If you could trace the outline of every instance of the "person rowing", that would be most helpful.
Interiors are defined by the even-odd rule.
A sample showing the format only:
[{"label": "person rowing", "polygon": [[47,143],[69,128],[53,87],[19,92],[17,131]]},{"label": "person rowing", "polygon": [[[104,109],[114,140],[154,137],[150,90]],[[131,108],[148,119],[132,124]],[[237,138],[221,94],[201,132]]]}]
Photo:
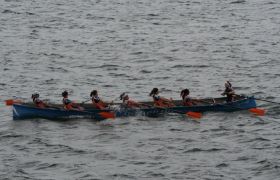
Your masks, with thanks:
[{"label": "person rowing", "polygon": [[99,109],[105,109],[108,105],[108,104],[101,100],[102,99],[98,96],[98,92],[97,90],[93,90],[90,94],[91,99],[92,101],[92,105],[93,103],[94,108]]},{"label": "person rowing", "polygon": [[69,110],[83,110],[83,108],[77,105],[68,98],[68,93],[66,90],[62,92],[62,96],[63,98],[62,102],[64,106],[64,109]]},{"label": "person rowing", "polygon": [[191,98],[189,94],[190,94],[190,93],[189,89],[183,89],[181,92],[180,96],[182,97],[182,101],[184,106],[191,106],[196,105],[195,101],[196,101],[195,99]]},{"label": "person rowing", "polygon": [[153,88],[149,95],[149,96],[153,97],[154,105],[154,106],[159,107],[164,107],[162,108],[171,107],[175,106],[172,101],[172,100],[164,98],[164,97],[159,96],[159,92],[158,88]]},{"label": "person rowing", "polygon": [[39,99],[39,95],[40,96],[38,92],[34,92],[36,93],[33,93],[31,97],[33,102],[35,105],[35,106],[39,108],[43,108],[47,107],[46,103],[45,103],[41,100]]},{"label": "person rowing", "polygon": [[226,94],[226,102],[229,103],[234,101],[234,99],[235,93],[231,83],[228,81],[226,81],[225,84],[225,89],[223,93],[221,95],[225,96]]},{"label": "person rowing", "polygon": [[148,106],[141,103],[136,102],[130,99],[128,95],[126,93],[122,93],[120,96],[120,100],[124,101],[122,103],[122,104],[124,107],[131,108],[137,108],[145,106],[144,107]]}]

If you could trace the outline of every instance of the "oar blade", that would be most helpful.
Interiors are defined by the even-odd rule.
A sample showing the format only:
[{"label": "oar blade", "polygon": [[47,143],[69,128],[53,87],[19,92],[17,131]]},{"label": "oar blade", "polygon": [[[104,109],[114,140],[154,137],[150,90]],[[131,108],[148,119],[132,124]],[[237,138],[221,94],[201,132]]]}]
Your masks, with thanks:
[{"label": "oar blade", "polygon": [[13,104],[22,103],[22,101],[21,100],[17,100],[16,98],[16,100],[12,99],[7,99],[9,100],[5,100],[6,107],[7,106],[12,106]]},{"label": "oar blade", "polygon": [[198,112],[190,112],[192,111],[188,112],[187,111],[186,115],[192,118],[196,119],[200,119],[202,117],[202,113]]},{"label": "oar blade", "polygon": [[256,108],[253,108],[249,109],[250,112],[256,115],[260,116],[264,116],[265,114],[265,110],[264,109]]},{"label": "oar blade", "polygon": [[114,112],[101,112],[99,113],[98,113],[102,118],[107,119],[114,119],[116,117]]}]

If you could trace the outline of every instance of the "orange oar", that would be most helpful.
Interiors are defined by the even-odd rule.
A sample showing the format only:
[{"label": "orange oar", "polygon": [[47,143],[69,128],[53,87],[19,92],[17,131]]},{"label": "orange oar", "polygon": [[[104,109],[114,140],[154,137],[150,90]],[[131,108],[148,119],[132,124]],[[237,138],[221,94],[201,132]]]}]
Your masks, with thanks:
[{"label": "orange oar", "polygon": [[107,119],[114,119],[115,117],[115,113],[113,112],[102,112],[98,113],[102,118]]},{"label": "orange oar", "polygon": [[253,108],[249,109],[250,112],[256,115],[260,116],[264,116],[265,114],[265,110],[264,109],[256,108]]},{"label": "orange oar", "polygon": [[200,119],[202,117],[202,113],[198,112],[190,112],[192,111],[186,113],[187,116],[188,114],[188,116],[193,118],[196,119]]},{"label": "orange oar", "polygon": [[6,106],[12,106],[14,104],[22,103],[22,101],[17,99],[16,100],[12,99],[7,99],[9,100],[5,100]]}]

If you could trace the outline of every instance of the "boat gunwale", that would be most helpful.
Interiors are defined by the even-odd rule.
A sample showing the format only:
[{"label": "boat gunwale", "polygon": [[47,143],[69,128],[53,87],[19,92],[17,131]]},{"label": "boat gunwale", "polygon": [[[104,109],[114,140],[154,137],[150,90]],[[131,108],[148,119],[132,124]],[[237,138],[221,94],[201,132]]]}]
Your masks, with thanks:
[{"label": "boat gunwale", "polygon": [[[13,106],[22,106],[27,108],[31,108],[35,110],[48,110],[55,111],[72,112],[89,113],[109,112],[114,111],[119,111],[115,109],[104,109],[102,110],[93,108],[91,104],[83,104],[87,106],[81,106],[85,108],[85,110],[68,110],[64,109],[62,105],[58,104],[50,104],[50,108],[41,108],[37,107],[32,103],[24,103],[22,104],[13,104]],[[235,101],[228,103],[227,102],[221,103],[203,103],[206,105],[182,106],[184,105],[179,106],[169,107],[165,108],[159,107],[154,106],[145,108],[123,108],[125,109],[144,110],[153,110],[151,109],[160,110],[169,110],[167,109],[174,110],[175,110],[179,108],[185,109],[183,108],[201,108],[217,106],[225,106],[232,107],[232,105],[237,105],[243,103],[244,101],[251,100],[255,100],[254,96],[249,96],[251,97],[244,97]],[[216,101],[217,99],[221,100],[226,98],[214,98],[212,99]],[[123,103],[119,103],[120,105]],[[205,102],[207,102],[203,100],[205,99],[202,100]],[[237,107],[236,107],[237,109],[239,108]],[[180,100],[175,100],[178,101]]]}]

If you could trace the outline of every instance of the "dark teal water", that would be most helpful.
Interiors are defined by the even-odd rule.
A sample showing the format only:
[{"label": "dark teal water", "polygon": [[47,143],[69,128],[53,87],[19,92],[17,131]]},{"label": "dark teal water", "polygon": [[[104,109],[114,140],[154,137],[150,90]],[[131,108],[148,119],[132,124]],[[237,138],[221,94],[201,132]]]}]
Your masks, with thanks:
[{"label": "dark teal water", "polygon": [[[219,97],[225,80],[231,80],[237,92],[279,102],[280,78],[280,30],[280,3],[275,0],[268,1],[260,0],[245,1],[223,0],[174,1],[162,0],[147,1],[143,0],[132,1],[124,0],[115,1],[101,0],[60,1],[48,0],[44,1],[2,0],[0,4],[0,66],[0,101],[16,96],[28,101],[32,92],[39,91],[43,99],[48,99],[52,102],[61,102],[60,94],[65,88],[71,92],[71,99],[83,101],[92,89],[98,89],[101,96],[108,101],[114,99],[126,90],[134,100],[150,100],[148,94],[153,87],[160,87],[163,96],[179,100],[180,89],[189,88],[193,97]],[[55,121],[40,119],[13,121],[10,108],[1,104],[0,123],[0,179],[279,179],[280,142],[279,105],[257,102],[268,111],[265,117],[256,117],[248,112],[224,113],[205,113],[199,123],[181,115],[172,115],[161,118],[134,117],[96,122],[89,119],[65,121]]]}]

